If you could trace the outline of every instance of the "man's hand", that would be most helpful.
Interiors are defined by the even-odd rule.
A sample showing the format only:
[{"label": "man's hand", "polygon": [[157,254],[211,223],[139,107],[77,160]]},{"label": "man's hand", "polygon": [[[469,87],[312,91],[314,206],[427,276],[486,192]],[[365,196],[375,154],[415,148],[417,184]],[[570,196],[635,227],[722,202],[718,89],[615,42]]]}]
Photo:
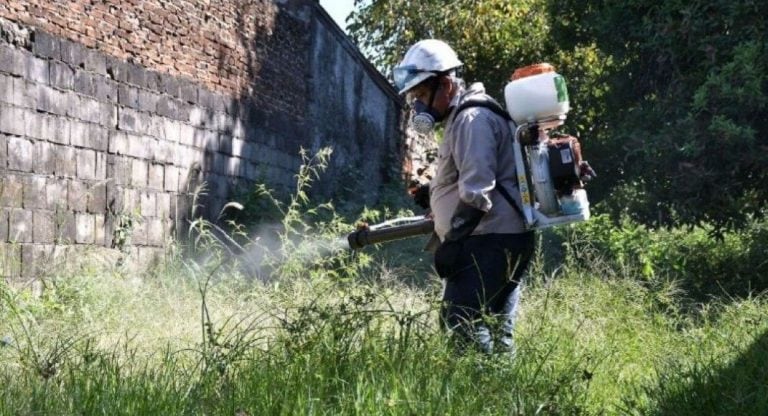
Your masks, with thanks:
[{"label": "man's hand", "polygon": [[420,184],[416,183],[416,184],[410,187],[408,191],[410,195],[413,199],[415,203],[419,206],[424,209],[429,209],[430,207],[429,184]]},{"label": "man's hand", "polygon": [[469,236],[474,230],[480,222],[485,213],[485,212],[461,201],[460,201],[453,214],[450,224],[451,228],[446,234],[444,240],[447,241],[459,241]]},{"label": "man's hand", "polygon": [[580,179],[585,182],[586,182],[598,176],[596,173],[587,161],[582,160],[579,166]]}]

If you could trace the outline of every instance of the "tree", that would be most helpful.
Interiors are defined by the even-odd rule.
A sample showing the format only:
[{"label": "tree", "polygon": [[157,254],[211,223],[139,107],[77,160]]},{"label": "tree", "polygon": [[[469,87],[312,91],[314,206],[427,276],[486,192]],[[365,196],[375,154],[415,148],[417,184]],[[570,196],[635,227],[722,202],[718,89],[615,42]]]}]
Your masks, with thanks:
[{"label": "tree", "polygon": [[[353,38],[376,66],[387,76],[391,76],[391,70],[400,60],[409,46],[423,38],[437,38],[446,40],[457,52],[465,64],[463,77],[468,81],[483,81],[489,93],[501,101],[503,89],[516,68],[539,62],[549,62],[567,79],[571,108],[564,130],[579,137],[586,154],[607,146],[600,140],[610,140],[610,135],[599,133],[607,127],[601,116],[605,112],[607,88],[601,78],[612,64],[612,60],[589,42],[572,43],[566,49],[554,41],[547,0],[524,0],[512,2],[505,0],[429,0],[421,1],[399,0],[356,1],[356,10],[350,17],[349,29]],[[601,165],[593,161],[595,167],[602,171]],[[600,175],[607,178],[612,175]]]},{"label": "tree", "polygon": [[437,38],[445,40],[458,52],[464,64],[464,75],[467,80],[483,80],[493,94],[500,96],[507,79],[516,67],[541,61],[549,49],[546,44],[548,28],[542,0],[521,0],[513,4],[507,0],[428,0],[422,1],[400,0],[373,0],[365,2],[358,0],[348,27],[353,39],[369,56],[372,62],[388,77],[409,46],[419,40],[427,38]]},{"label": "tree", "polygon": [[423,38],[438,38],[447,41],[457,52],[464,63],[463,77],[469,82],[483,81],[489,93],[501,101],[504,87],[516,68],[539,62],[550,62],[568,81],[572,110],[565,128],[572,134],[579,136],[585,149],[589,150],[592,143],[596,141],[599,116],[602,112],[606,87],[598,83],[599,78],[611,61],[592,45],[578,44],[566,51],[553,42],[546,0],[523,0],[512,2],[505,0],[428,0],[422,1],[400,0],[356,1],[356,10],[350,17],[349,29],[353,39],[384,74],[390,76],[391,70],[400,60],[409,46]]},{"label": "tree", "polygon": [[670,225],[709,222],[721,228],[739,225],[749,217],[763,213],[768,195],[768,120],[764,115],[768,101],[766,23],[768,2],[753,0],[536,0],[455,0],[373,0],[356,2],[357,7],[350,19],[352,37],[386,75],[410,45],[421,38],[434,37],[449,41],[466,64],[466,80],[484,80],[490,93],[499,97],[510,73],[517,67],[541,61],[551,62],[568,81],[572,107],[565,129],[580,136],[585,152],[602,175],[591,186],[591,198],[602,208],[617,215],[625,213],[649,225]]},{"label": "tree", "polygon": [[551,33],[558,44],[574,46],[584,44],[594,45],[615,63],[601,81],[610,89],[602,117],[610,126],[600,134],[610,134],[613,140],[603,139],[602,156],[611,161],[613,197],[609,201],[614,213],[623,210],[648,224],[691,224],[709,222],[721,227],[737,226],[750,216],[762,214],[768,194],[768,124],[764,116],[768,99],[768,85],[765,74],[768,69],[768,45],[765,41],[767,2],[748,0],[689,1],[685,0],[661,1],[569,0],[552,2],[549,8],[553,25]]}]

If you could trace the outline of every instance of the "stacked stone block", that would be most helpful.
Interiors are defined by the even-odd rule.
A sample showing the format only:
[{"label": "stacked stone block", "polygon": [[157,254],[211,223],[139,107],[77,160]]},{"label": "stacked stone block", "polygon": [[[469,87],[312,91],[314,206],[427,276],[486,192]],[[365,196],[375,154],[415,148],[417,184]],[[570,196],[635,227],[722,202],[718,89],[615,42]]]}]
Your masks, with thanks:
[{"label": "stacked stone block", "polygon": [[388,158],[397,161],[399,100],[387,82],[360,54],[314,0],[267,0],[255,2],[227,2],[147,0],[140,3],[130,0],[51,2],[42,0],[0,2],[0,278],[26,278],[48,273],[59,264],[95,247],[123,251],[142,264],[161,254],[166,243],[185,229],[195,193],[205,184],[202,214],[213,220],[236,192],[263,181],[273,188],[291,190],[300,164],[299,148],[312,152],[329,145],[336,149],[324,193],[331,196],[345,168],[363,178],[365,202],[374,201]]},{"label": "stacked stone block", "polygon": [[[276,134],[255,126],[247,133],[248,113],[256,111],[236,99],[213,92],[196,83],[130,64],[36,29],[27,49],[0,42],[0,246],[1,274],[6,277],[30,277],[44,273],[47,266],[55,265],[54,254],[62,260],[86,246],[124,248],[143,263],[161,253],[163,247],[187,218],[196,185],[207,183],[206,213],[218,212],[238,186],[248,186],[261,179],[289,188],[300,163],[298,153],[290,155],[259,139]],[[130,247],[117,247],[112,235],[131,218]]]}]

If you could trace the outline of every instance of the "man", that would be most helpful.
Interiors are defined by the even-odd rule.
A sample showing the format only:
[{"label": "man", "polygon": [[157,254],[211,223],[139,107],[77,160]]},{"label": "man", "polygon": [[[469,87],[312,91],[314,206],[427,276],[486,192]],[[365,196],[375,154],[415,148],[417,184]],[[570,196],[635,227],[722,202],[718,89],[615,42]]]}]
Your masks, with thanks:
[{"label": "man", "polygon": [[[401,94],[406,94],[414,109],[412,127],[420,133],[428,133],[436,123],[445,122],[444,137],[438,148],[437,173],[430,183],[429,200],[435,223],[435,231],[441,242],[435,253],[435,269],[445,281],[441,318],[453,332],[461,346],[474,345],[484,352],[492,352],[496,340],[496,348],[513,351],[512,331],[519,294],[518,286],[528,266],[534,251],[534,234],[526,230],[520,209],[521,202],[516,180],[512,132],[507,116],[478,82],[467,89],[455,73],[462,65],[454,51],[443,41],[428,39],[414,44],[394,71],[394,80]],[[488,323],[488,317],[505,320],[501,327]]]}]

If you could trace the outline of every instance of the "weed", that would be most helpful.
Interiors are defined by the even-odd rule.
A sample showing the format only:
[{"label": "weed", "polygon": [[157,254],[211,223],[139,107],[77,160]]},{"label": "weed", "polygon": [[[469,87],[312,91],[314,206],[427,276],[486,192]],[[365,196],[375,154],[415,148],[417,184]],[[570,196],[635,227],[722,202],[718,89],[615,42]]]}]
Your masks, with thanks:
[{"label": "weed", "polygon": [[[585,414],[764,414],[768,408],[764,386],[768,303],[763,295],[711,299],[695,308],[681,308],[688,295],[663,261],[665,244],[679,251],[672,238],[694,241],[702,237],[630,227],[614,230],[599,220],[582,231],[570,227],[563,237],[568,261],[556,267],[545,267],[543,254],[533,266],[516,331],[517,357],[473,353],[456,356],[437,320],[439,282],[430,272],[417,242],[377,247],[357,255],[335,250],[333,241],[353,229],[352,222],[338,214],[330,203],[314,204],[306,190],[323,166],[323,158],[305,155],[296,192],[285,204],[261,188],[282,216],[271,230],[256,234],[227,219],[227,212],[242,212],[236,202],[225,207],[221,224],[192,215],[187,255],[168,256],[162,266],[139,278],[122,268],[65,269],[47,278],[48,288],[40,298],[0,282],[0,335],[9,340],[0,342],[0,414],[279,414],[470,414],[474,415]],[[400,211],[364,210],[355,220],[378,220]],[[741,235],[731,247],[747,248]],[[748,237],[761,242],[762,231],[756,230]],[[737,249],[720,247],[726,259]]]}]

